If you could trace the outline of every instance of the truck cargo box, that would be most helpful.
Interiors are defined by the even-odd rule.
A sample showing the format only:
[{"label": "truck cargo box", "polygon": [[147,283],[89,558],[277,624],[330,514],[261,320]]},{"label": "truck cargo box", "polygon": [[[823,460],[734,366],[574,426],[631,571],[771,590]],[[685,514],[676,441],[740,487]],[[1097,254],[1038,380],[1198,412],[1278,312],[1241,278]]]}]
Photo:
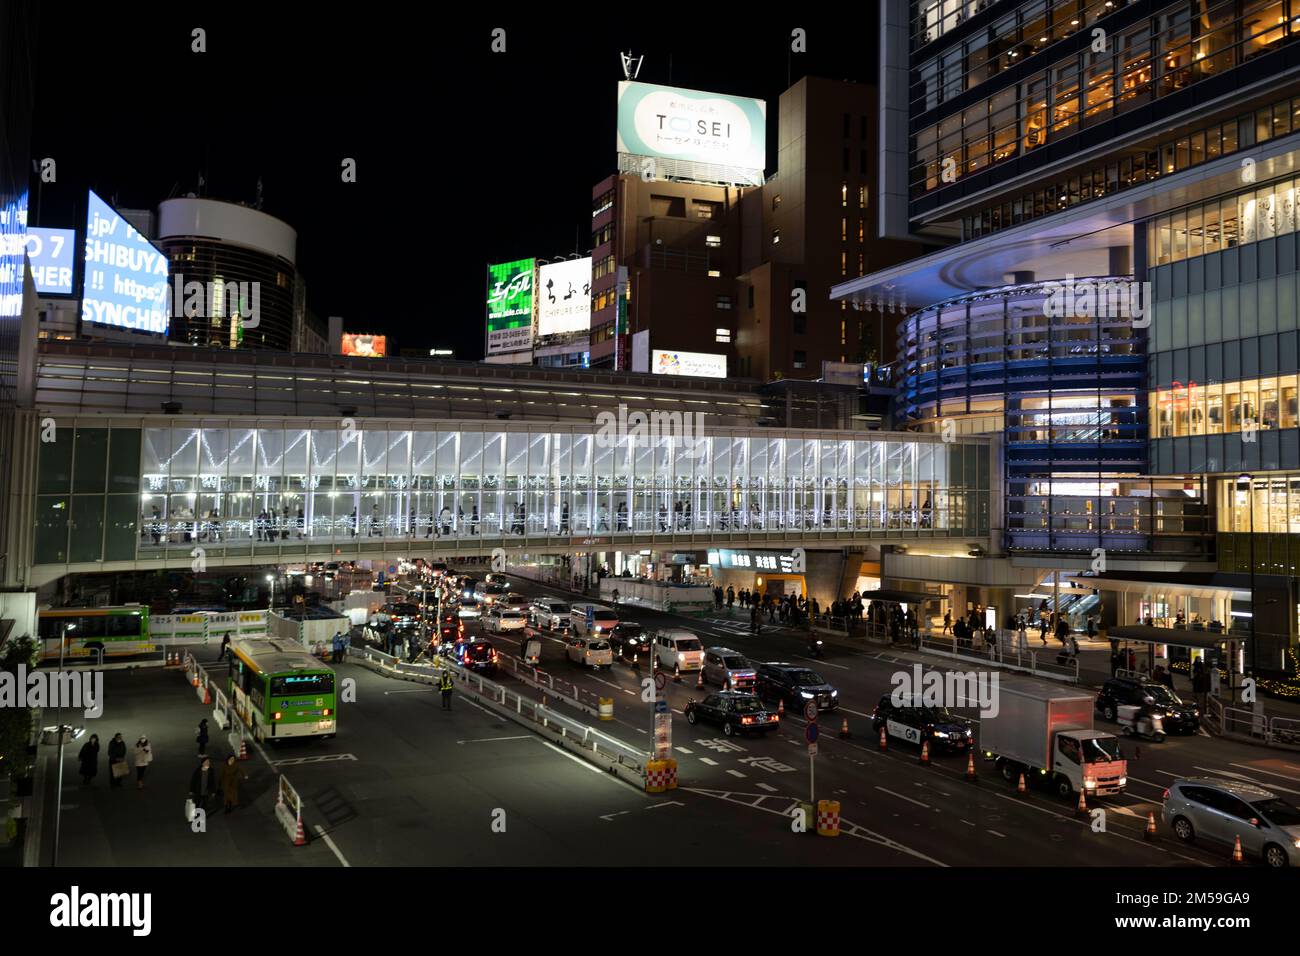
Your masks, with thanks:
[{"label": "truck cargo box", "polygon": [[1036,768],[1052,767],[1052,742],[1054,733],[1065,730],[1093,729],[1093,700],[1092,695],[1058,684],[1025,678],[1003,676],[998,686],[998,711],[996,716],[981,718],[979,742],[981,750]]}]

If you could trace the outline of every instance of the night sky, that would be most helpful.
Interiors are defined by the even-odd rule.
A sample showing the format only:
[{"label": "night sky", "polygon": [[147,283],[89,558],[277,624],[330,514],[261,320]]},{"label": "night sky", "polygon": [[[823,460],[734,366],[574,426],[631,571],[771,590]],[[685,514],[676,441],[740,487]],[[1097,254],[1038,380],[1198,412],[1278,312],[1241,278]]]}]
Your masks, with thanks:
[{"label": "night sky", "polygon": [[[873,82],[877,40],[874,4],[867,3],[859,23],[820,24],[809,19],[738,27],[743,12],[710,24],[682,7],[553,7],[550,11],[486,16],[479,24],[408,4],[383,17],[361,6],[292,4],[295,20],[268,18],[266,3],[241,14],[229,4],[161,6],[147,17],[143,3],[116,17],[108,5],[42,6],[32,154],[57,160],[58,182],[32,190],[32,223],[83,230],[87,187],[123,208],[155,208],[164,199],[196,191],[202,173],[206,198],[253,202],[261,178],[264,208],[299,231],[298,263],[307,283],[309,305],[319,316],[342,315],[346,330],[394,335],[400,348],[451,347],[459,358],[482,358],[485,264],[530,256],[557,257],[590,248],[591,186],[614,171],[616,84],[621,78],[620,50],[646,56],[638,80],[763,98],[768,101],[768,173],[774,171],[777,96],[792,81],[806,74]],[[643,8],[649,20],[678,20],[671,26],[596,24],[594,18],[626,20]],[[790,30],[807,29],[809,54],[790,54]],[[190,52],[192,28],[207,29],[207,53]],[[357,159],[357,183],[341,182],[342,158]],[[506,29],[506,54],[491,53],[491,30]]]}]

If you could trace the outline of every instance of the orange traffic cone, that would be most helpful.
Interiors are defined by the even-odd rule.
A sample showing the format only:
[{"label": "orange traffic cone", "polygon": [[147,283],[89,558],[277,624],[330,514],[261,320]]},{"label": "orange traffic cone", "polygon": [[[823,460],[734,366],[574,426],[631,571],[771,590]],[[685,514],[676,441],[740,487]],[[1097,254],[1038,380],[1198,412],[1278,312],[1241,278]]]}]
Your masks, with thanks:
[{"label": "orange traffic cone", "polygon": [[923,740],[920,755],[920,763],[927,766],[930,762],[930,758],[928,744],[928,740]]},{"label": "orange traffic cone", "polygon": [[842,719],[842,726],[839,735],[842,739],[847,739],[851,736],[848,725],[847,719],[846,717]]},{"label": "orange traffic cone", "polygon": [[205,705],[209,705],[212,703],[211,690],[209,685],[204,685],[204,695],[202,703]]},{"label": "orange traffic cone", "polygon": [[778,703],[778,715],[784,718],[785,714],[784,700],[780,699]]},{"label": "orange traffic cone", "polygon": [[1017,792],[1022,795],[1027,793],[1027,789],[1025,776],[1023,772],[1020,772],[1017,788]]},{"label": "orange traffic cone", "polygon": [[1238,834],[1235,839],[1234,849],[1232,855],[1231,862],[1235,865],[1240,865],[1244,863],[1244,857],[1241,844],[1240,836]]},{"label": "orange traffic cone", "polygon": [[968,752],[968,764],[966,770],[965,777],[969,782],[974,782],[978,779],[973,754],[973,750]]},{"label": "orange traffic cone", "polygon": [[1079,791],[1079,796],[1076,808],[1076,815],[1086,815],[1088,812],[1085,795],[1086,787],[1081,787]]},{"label": "orange traffic cone", "polygon": [[1148,840],[1152,840],[1156,839],[1157,831],[1154,813],[1149,811],[1148,818],[1144,831],[1144,838]]},{"label": "orange traffic cone", "polygon": [[296,821],[296,830],[292,845],[301,846],[306,844],[306,840],[302,822],[300,818]]},{"label": "orange traffic cone", "polygon": [[681,683],[680,663],[674,663],[674,676],[673,678],[674,682]]},{"label": "orange traffic cone", "polygon": [[240,749],[238,759],[242,761],[248,760],[250,756],[249,753],[246,740],[241,735],[240,742]]},{"label": "orange traffic cone", "polygon": [[886,730],[883,725],[880,729],[879,749],[883,751],[887,749],[887,741]]},{"label": "orange traffic cone", "polygon": [[696,687],[701,690],[704,686],[704,681],[702,667],[698,673]]}]

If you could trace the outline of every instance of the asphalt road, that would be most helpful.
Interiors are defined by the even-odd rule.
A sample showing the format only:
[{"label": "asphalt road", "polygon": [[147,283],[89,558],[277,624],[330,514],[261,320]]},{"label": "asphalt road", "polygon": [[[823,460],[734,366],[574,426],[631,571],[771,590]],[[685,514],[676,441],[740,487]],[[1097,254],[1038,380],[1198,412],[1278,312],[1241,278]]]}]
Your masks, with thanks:
[{"label": "asphalt road", "polygon": [[[1201,734],[1151,743],[1122,743],[1129,762],[1129,790],[1122,796],[1090,800],[1089,808],[1105,810],[1103,832],[1092,815],[1079,816],[1073,803],[1034,787],[1022,797],[977,756],[978,784],[965,781],[966,756],[934,754],[929,766],[920,765],[918,748],[891,739],[882,753],[869,718],[878,698],[892,689],[891,675],[926,659],[912,652],[872,646],[860,649],[828,647],[824,661],[806,657],[806,637],[789,629],[764,627],[762,635],[749,635],[747,621],[722,614],[691,621],[649,610],[622,607],[619,612],[649,628],[671,625],[695,630],[706,646],[729,646],[755,661],[789,661],[813,667],[840,690],[840,710],[820,715],[819,755],[815,758],[816,797],[840,800],[842,816],[910,854],[949,865],[1183,866],[1226,865],[1231,852],[1217,845],[1180,844],[1160,821],[1161,796],[1168,783],[1181,776],[1216,775],[1256,781],[1292,799],[1300,796],[1300,762],[1270,751]],[[687,724],[682,710],[688,700],[718,688],[698,689],[694,672],[667,683],[664,693],[674,713],[673,742],[681,788],[730,806],[723,813],[760,796],[773,799],[808,799],[810,778],[803,717],[787,712],[779,732],[763,737],[724,737],[718,727]],[[568,662],[561,639],[544,634],[541,668],[615,700],[615,722],[602,728],[649,750],[653,708],[640,698],[641,680],[651,672],[622,662],[596,673]],[[514,589],[529,595],[573,596],[523,579],[514,579]],[[507,653],[518,648],[518,635],[485,635]],[[1142,834],[1150,811],[1157,819],[1158,839],[1148,842]],[[850,738],[838,737],[843,719],[848,721]],[[1098,718],[1099,729],[1119,730]]]}]

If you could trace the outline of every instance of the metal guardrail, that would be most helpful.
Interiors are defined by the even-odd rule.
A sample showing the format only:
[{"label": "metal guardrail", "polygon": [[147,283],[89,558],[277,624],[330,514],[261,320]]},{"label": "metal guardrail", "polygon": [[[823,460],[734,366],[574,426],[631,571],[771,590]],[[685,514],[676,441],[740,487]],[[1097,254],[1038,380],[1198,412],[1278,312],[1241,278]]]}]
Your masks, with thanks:
[{"label": "metal guardrail", "polygon": [[[1059,651],[1020,650],[1019,645],[1003,640],[989,642],[980,647],[959,645],[955,637],[938,637],[921,634],[918,650],[1005,669],[1024,671],[1031,674],[1074,683],[1079,682],[1079,663],[1077,658],[1068,659],[1067,663],[1060,663],[1055,659],[1061,655]],[[1041,659],[1051,654],[1051,660]]]},{"label": "metal guardrail", "polygon": [[537,689],[543,690],[581,710],[599,716],[600,695],[562,678],[558,678],[538,668],[502,654],[499,658],[499,664],[519,680]]},{"label": "metal guardrail", "polygon": [[1280,716],[1270,716],[1262,711],[1228,706],[1216,697],[1210,696],[1206,715],[1221,735],[1273,747],[1300,751],[1300,719]]},{"label": "metal guardrail", "polygon": [[451,673],[460,690],[476,696],[483,702],[515,715],[521,722],[530,721],[570,742],[580,750],[629,770],[643,778],[649,755],[592,727],[558,712],[527,696],[465,669],[451,661],[421,664],[411,664],[399,661],[383,652],[367,647],[350,647],[349,657],[371,664],[402,677],[419,680],[435,685],[444,668]]}]

